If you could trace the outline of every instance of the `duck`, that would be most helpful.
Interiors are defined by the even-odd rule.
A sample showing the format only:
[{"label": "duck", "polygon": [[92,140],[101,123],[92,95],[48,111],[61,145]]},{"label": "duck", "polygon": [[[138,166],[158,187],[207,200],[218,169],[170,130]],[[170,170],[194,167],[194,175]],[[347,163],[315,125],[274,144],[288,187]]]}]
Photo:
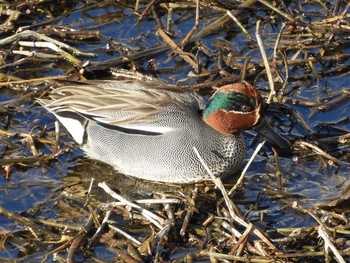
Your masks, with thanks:
[{"label": "duck", "polygon": [[210,180],[210,176],[194,151],[195,147],[213,175],[222,178],[232,175],[239,170],[245,158],[246,148],[240,131],[253,127],[260,132],[274,145],[282,149],[291,147],[290,142],[273,130],[265,118],[263,99],[255,87],[245,81],[218,87],[207,101],[195,91],[170,84],[134,79],[122,80],[93,80],[70,83],[62,85],[51,92],[48,99],[37,99],[38,103],[55,116],[79,145],[89,158],[96,159],[111,165],[119,172],[126,175],[155,182],[182,184],[196,183]]}]

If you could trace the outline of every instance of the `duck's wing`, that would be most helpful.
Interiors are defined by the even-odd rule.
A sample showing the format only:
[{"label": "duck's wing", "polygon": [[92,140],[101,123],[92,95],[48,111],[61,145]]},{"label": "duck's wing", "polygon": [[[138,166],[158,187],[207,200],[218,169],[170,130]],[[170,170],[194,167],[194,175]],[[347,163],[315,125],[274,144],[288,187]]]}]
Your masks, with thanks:
[{"label": "duck's wing", "polygon": [[[92,120],[103,126],[113,129],[123,129],[124,132],[138,131],[138,133],[162,133],[170,131],[169,120],[171,114],[190,114],[194,116],[205,107],[205,100],[195,92],[180,88],[176,86],[159,83],[153,83],[135,80],[98,80],[85,83],[63,86],[53,91],[50,96],[51,100],[38,100],[47,110],[55,114],[57,117],[79,143],[82,141],[81,132],[88,121]],[[71,131],[72,126],[79,130],[79,135],[75,136]],[[80,128],[76,127],[80,124]]]}]

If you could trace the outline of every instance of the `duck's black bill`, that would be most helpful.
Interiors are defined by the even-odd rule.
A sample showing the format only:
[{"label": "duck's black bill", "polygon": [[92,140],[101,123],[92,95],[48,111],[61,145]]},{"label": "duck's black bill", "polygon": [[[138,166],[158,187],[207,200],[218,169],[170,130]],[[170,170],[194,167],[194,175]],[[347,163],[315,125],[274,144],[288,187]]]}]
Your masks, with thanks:
[{"label": "duck's black bill", "polygon": [[263,136],[272,144],[282,149],[287,149],[292,147],[292,144],[286,139],[273,130],[273,129],[266,118],[264,116],[260,121],[254,128],[257,132]]}]

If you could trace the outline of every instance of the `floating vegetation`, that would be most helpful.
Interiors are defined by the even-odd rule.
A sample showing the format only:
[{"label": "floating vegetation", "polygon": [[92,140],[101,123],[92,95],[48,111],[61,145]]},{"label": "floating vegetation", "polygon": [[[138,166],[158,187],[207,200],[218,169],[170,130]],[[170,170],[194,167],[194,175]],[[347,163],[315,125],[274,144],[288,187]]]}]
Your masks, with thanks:
[{"label": "floating vegetation", "polygon": [[[31,1],[18,0],[0,2],[0,143],[1,147],[0,212],[1,262],[209,262],[225,261],[260,262],[330,261],[345,262],[350,260],[349,204],[350,150],[349,52],[350,4],[346,1],[271,1],[257,0],[235,1],[107,1],[44,0]],[[157,79],[195,90],[206,96],[217,86],[243,80],[254,83],[266,99],[270,118],[276,130],[293,142],[293,151],[281,152],[259,142],[255,132],[244,133],[248,146],[247,164],[241,174],[222,182],[216,178],[206,184],[189,186],[169,185],[141,181],[118,174],[108,165],[84,158],[78,147],[41,106],[35,103],[35,98],[42,98],[66,81],[115,78]]]}]

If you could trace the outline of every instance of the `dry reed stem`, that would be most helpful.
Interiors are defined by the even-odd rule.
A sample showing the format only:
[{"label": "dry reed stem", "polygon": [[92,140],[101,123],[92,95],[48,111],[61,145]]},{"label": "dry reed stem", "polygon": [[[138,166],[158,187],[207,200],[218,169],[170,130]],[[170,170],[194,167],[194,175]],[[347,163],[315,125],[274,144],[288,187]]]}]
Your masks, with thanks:
[{"label": "dry reed stem", "polygon": [[[226,14],[216,20],[212,23],[207,26],[193,36],[192,41],[200,40],[201,39],[205,37],[221,30],[222,30],[229,25],[232,20],[230,16]],[[239,5],[237,9],[231,10],[232,15],[236,17],[242,13],[243,11],[244,13],[244,8],[253,6],[257,1],[258,0],[246,0]]]},{"label": "dry reed stem", "polygon": [[243,182],[244,177],[246,173],[256,156],[264,145],[266,141],[267,140],[263,140],[262,142],[258,144],[252,155],[242,171],[240,176],[236,183],[235,184],[230,190],[228,193],[229,196],[231,196],[237,188],[241,186]]},{"label": "dry reed stem", "polygon": [[[238,217],[234,211],[234,207],[232,201],[229,197],[223,184],[220,178],[214,176],[207,165],[206,164],[196,148],[197,147],[193,147],[193,149],[199,159],[201,163],[208,173],[211,179],[221,192],[224,198],[225,202],[226,205],[229,210],[230,215],[232,220],[247,228],[249,227],[249,224],[239,217]],[[256,235],[268,245],[270,249],[277,250],[275,246],[257,229],[254,227],[253,233]]]},{"label": "dry reed stem", "polygon": [[227,11],[227,15],[232,18],[232,19],[242,31],[247,37],[249,41],[252,41],[253,39],[250,35],[249,33],[237,18],[233,15],[231,11]]},{"label": "dry reed stem", "polygon": [[95,225],[97,228],[93,236],[90,238],[89,239],[87,246],[89,249],[93,244],[102,234],[103,228],[107,225],[107,221],[108,221],[111,215],[112,210],[111,212],[110,210],[106,211],[105,216],[103,219],[103,220],[100,224],[99,221],[98,221],[94,211],[91,208],[91,215],[93,215],[93,220],[94,218]]},{"label": "dry reed stem", "polygon": [[5,86],[11,85],[26,84],[40,82],[38,83],[52,80],[56,80],[67,79],[67,76],[51,76],[51,77],[33,78],[34,79],[24,80],[17,80],[4,82],[0,82],[0,87]]},{"label": "dry reed stem", "polygon": [[341,161],[327,153],[321,149],[317,146],[311,143],[304,141],[300,141],[296,142],[296,146],[297,145],[304,149],[311,149],[314,153],[332,161],[333,162],[339,165],[342,165],[349,166],[350,164],[345,162]]},{"label": "dry reed stem", "polygon": [[174,51],[175,52],[181,56],[185,61],[191,65],[191,67],[197,70],[198,69],[198,65],[199,63],[194,61],[191,57],[187,54],[174,42],[168,36],[163,30],[159,28],[157,31],[157,34],[163,38],[166,42]]},{"label": "dry reed stem", "polygon": [[275,7],[271,4],[268,2],[264,0],[258,0],[258,2],[259,2],[266,6],[275,12],[279,14],[283,17],[290,21],[291,22],[295,22],[294,16],[293,18],[291,15],[285,13],[279,8]]},{"label": "dry reed stem", "polygon": [[131,241],[134,245],[138,247],[142,245],[142,243],[127,233],[123,230],[113,225],[109,224],[108,225],[109,229],[110,229],[118,234],[123,236],[127,239]]},{"label": "dry reed stem", "polygon": [[[336,248],[331,240],[330,236],[329,236],[327,227],[325,225],[317,215],[313,212],[306,209],[304,209],[297,205],[296,201],[292,207],[304,213],[306,213],[310,215],[319,225],[318,227],[318,231],[319,237],[321,237],[324,241],[325,250],[324,255],[327,257],[327,254],[328,248],[331,249],[332,253],[335,255],[336,259],[339,263],[344,263],[346,262],[342,256]],[[326,257],[326,259],[324,260],[328,261]]]},{"label": "dry reed stem", "polygon": [[274,83],[272,75],[271,70],[264,46],[262,41],[260,33],[261,25],[261,20],[258,20],[256,26],[256,37],[257,41],[261,54],[268,79],[269,84],[270,88],[270,93],[268,98],[266,102],[268,104],[270,104],[273,100],[276,95],[275,86],[274,88]]},{"label": "dry reed stem", "polygon": [[[51,43],[60,48],[63,48],[71,51],[74,55],[94,57],[95,55],[96,54],[83,52],[67,44],[63,43],[45,35],[39,33],[35,31],[30,30],[26,30],[21,32],[20,32],[13,35],[0,40],[0,45],[3,45],[10,44],[19,40],[23,38],[32,37],[45,41],[45,43],[49,44]],[[30,42],[32,43],[31,46],[35,45],[34,42]],[[73,61],[79,61],[74,58],[73,57]]]},{"label": "dry reed stem", "polygon": [[44,235],[46,239],[50,240],[48,241],[54,241],[52,240],[58,241],[61,239],[61,235],[58,235],[39,226],[34,222],[30,219],[22,216],[16,213],[11,212],[7,210],[2,207],[0,207],[0,215],[5,217],[16,222],[24,225],[31,229],[32,233],[38,233],[35,235]]},{"label": "dry reed stem", "polygon": [[98,184],[99,188],[100,187],[107,193],[112,197],[139,211],[141,214],[156,226],[161,229],[162,229],[165,223],[165,220],[159,216],[143,208],[136,204],[129,201],[123,197],[116,193],[104,182]]},{"label": "dry reed stem", "polygon": [[276,171],[275,175],[277,180],[277,188],[278,190],[282,190],[282,174],[281,172],[279,158],[278,153],[273,147],[272,150],[274,155],[276,166]]},{"label": "dry reed stem", "polygon": [[181,47],[181,49],[185,47],[185,46],[190,40],[193,35],[197,30],[200,22],[199,21],[199,0],[196,0],[196,10],[195,23],[193,27],[192,28],[181,42],[179,46]]}]

